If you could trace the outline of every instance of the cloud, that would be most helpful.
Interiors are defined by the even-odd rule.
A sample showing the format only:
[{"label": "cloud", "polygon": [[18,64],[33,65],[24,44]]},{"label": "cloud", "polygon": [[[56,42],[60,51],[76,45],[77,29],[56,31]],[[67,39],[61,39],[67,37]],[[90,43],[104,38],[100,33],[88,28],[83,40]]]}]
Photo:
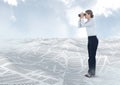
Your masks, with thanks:
[{"label": "cloud", "polygon": [[116,10],[120,9],[120,0],[108,0],[110,1],[106,0],[97,0],[97,3],[92,7],[96,15],[103,15],[107,17],[112,14],[113,14],[113,11],[118,11]]},{"label": "cloud", "polygon": [[[8,9],[10,11],[9,16],[9,20],[7,20],[10,25],[10,27],[8,26],[9,29],[17,29],[15,30],[19,32],[19,35],[17,36],[17,33],[15,37],[19,37],[20,33],[21,35],[20,37],[48,37],[46,38],[53,37],[69,37],[69,29],[71,28],[67,26],[70,26],[65,23],[67,23],[66,18],[64,11],[64,4],[55,0],[28,0],[25,4],[19,2],[22,0],[16,0],[17,4],[21,4],[19,5],[15,5],[18,7],[6,7],[6,4],[4,4],[7,10]],[[3,37],[5,36],[5,32],[4,30]],[[6,31],[12,34],[12,33],[8,31],[10,30]],[[14,6],[10,4],[8,4],[11,6]],[[6,3],[8,3],[7,0]],[[13,37],[15,36],[10,36]],[[7,12],[6,14],[8,14]],[[15,32],[14,30],[13,32]]]},{"label": "cloud", "polygon": [[113,14],[113,12],[118,10],[119,8],[120,10],[120,0],[108,0],[110,1],[106,0],[60,0],[70,9],[75,9],[77,7],[81,8],[79,9],[84,9],[84,10],[88,9],[92,9],[94,11],[95,15],[99,16],[100,15],[105,15],[103,16],[107,17],[112,14]]},{"label": "cloud", "polygon": [[[12,6],[17,6],[18,4],[18,0],[4,0],[5,3],[7,3]],[[26,0],[21,0],[23,2]]]},{"label": "cloud", "polygon": [[17,4],[17,0],[4,0],[4,2],[10,4],[8,5],[17,6],[18,2]]},{"label": "cloud", "polygon": [[78,6],[82,8],[87,8],[92,6],[98,1],[94,0],[59,0],[61,1],[68,7],[73,7]]},{"label": "cloud", "polygon": [[66,6],[67,7],[66,12],[66,16],[69,21],[69,25],[70,24],[74,26],[77,26],[76,22],[77,24],[77,18],[78,20],[77,14],[81,12],[86,10],[87,9],[92,9],[95,15],[95,16],[99,16],[104,15],[102,16],[108,17],[114,13],[112,12],[118,11],[120,9],[120,5],[118,4],[120,4],[120,0],[109,0],[111,1],[105,0],[90,0],[92,1],[88,0],[62,0],[62,1]]}]

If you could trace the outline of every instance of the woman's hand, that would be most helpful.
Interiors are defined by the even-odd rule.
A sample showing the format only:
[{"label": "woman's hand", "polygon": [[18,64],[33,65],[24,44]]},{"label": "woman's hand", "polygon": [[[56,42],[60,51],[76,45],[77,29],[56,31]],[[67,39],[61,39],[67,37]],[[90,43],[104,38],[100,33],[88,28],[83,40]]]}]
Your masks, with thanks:
[{"label": "woman's hand", "polygon": [[80,13],[80,19],[84,18],[84,13],[82,13],[84,12]]}]

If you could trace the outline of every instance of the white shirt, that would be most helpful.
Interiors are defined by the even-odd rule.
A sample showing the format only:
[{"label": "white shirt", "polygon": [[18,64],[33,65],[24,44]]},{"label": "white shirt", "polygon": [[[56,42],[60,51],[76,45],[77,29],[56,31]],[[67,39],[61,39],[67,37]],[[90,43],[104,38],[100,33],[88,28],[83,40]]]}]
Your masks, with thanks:
[{"label": "white shirt", "polygon": [[78,23],[80,28],[85,27],[86,27],[87,35],[90,36],[96,36],[96,32],[95,23],[93,19],[92,18],[86,22],[85,21],[84,19],[80,19]]}]

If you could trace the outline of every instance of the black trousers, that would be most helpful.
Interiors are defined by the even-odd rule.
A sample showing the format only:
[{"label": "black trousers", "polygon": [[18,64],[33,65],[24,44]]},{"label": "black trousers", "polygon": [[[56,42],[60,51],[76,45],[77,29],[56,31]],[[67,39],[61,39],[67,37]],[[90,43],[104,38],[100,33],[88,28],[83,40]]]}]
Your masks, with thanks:
[{"label": "black trousers", "polygon": [[92,75],[95,75],[96,65],[96,53],[98,45],[98,38],[95,36],[89,36],[88,39],[88,54],[89,58],[88,61],[89,70],[88,68],[88,73]]}]

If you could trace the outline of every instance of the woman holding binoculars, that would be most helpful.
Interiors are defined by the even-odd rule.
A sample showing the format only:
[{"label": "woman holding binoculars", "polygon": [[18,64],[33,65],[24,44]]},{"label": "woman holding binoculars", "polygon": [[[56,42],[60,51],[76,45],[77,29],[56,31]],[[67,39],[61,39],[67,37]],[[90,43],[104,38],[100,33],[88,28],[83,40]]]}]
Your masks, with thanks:
[{"label": "woman holding binoculars", "polygon": [[[95,76],[96,66],[96,53],[98,45],[98,41],[99,43],[96,33],[96,31],[94,19],[93,20],[94,16],[92,10],[86,10],[85,13],[81,13],[78,15],[80,19],[79,20],[79,27],[86,27],[86,29],[88,37],[88,58],[89,56],[88,63],[88,72],[89,73],[85,74],[85,78],[86,77],[90,78]],[[85,21],[84,18],[88,20],[85,22],[83,21]]]}]

